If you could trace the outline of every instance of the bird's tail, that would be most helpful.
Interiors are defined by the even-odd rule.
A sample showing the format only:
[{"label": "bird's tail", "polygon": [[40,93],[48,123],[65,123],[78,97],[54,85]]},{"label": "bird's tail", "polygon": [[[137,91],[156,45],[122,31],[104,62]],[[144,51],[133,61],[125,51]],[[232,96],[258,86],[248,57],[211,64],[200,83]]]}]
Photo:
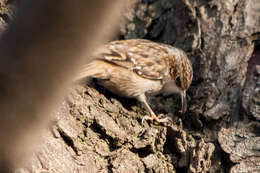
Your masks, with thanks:
[{"label": "bird's tail", "polygon": [[95,60],[91,62],[80,67],[80,71],[79,72],[74,79],[74,81],[78,81],[89,78],[89,77],[93,78],[97,78],[104,79],[105,77],[106,71],[107,71],[105,67],[106,67],[106,62],[105,62],[101,60]]}]

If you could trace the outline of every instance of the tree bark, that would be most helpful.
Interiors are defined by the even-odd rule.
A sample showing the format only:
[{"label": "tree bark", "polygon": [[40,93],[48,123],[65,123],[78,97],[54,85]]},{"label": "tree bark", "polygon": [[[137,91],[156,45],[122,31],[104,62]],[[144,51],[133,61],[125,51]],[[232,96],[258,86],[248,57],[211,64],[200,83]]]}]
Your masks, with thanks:
[{"label": "tree bark", "polygon": [[30,172],[44,171],[49,172],[114,172],[118,173],[143,172],[242,172],[260,172],[260,156],[259,152],[260,142],[260,54],[259,50],[260,30],[260,2],[256,0],[222,0],[218,1],[198,0],[138,0],[124,15],[126,20],[121,23],[120,38],[124,39],[135,38],[143,38],[165,43],[181,48],[186,51],[193,65],[194,77],[192,85],[187,94],[189,99],[188,110],[184,116],[179,113],[180,105],[180,98],[176,96],[166,98],[161,96],[150,98],[150,102],[155,113],[162,113],[173,118],[173,122],[165,126],[147,122],[142,125],[141,120],[147,113],[136,100],[121,98],[114,95],[97,85],[76,86],[72,89],[59,109],[53,115],[55,125],[43,135],[43,143],[26,167],[19,169],[19,171]]}]

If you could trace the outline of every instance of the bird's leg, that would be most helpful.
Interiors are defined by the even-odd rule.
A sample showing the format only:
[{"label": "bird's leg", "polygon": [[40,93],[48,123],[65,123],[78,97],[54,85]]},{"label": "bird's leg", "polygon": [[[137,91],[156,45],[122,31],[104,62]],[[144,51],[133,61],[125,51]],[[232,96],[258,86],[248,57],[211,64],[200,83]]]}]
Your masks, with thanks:
[{"label": "bird's leg", "polygon": [[168,118],[159,119],[153,111],[147,102],[147,100],[145,94],[141,94],[143,95],[138,96],[138,98],[137,98],[145,107],[148,112],[149,112],[150,116],[147,115],[142,118],[142,123],[143,125],[143,121],[146,120],[154,120],[158,122],[158,123],[162,123],[169,122],[169,118],[167,117]]},{"label": "bird's leg", "polygon": [[151,108],[147,102],[146,96],[143,94],[144,95],[140,95],[138,98],[139,101],[142,102],[142,103],[145,107],[148,112],[149,112],[150,116],[145,115],[147,116],[144,116],[144,118],[142,120],[143,123],[143,120],[154,120],[158,122],[159,122],[159,119],[158,118]]}]

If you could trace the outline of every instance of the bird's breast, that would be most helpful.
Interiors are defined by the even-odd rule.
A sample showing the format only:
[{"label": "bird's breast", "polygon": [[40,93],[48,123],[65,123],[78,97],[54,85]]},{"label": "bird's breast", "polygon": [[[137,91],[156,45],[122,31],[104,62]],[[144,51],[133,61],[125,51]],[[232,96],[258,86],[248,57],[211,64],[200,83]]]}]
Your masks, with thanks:
[{"label": "bird's breast", "polygon": [[174,93],[180,93],[178,94],[182,93],[182,89],[178,86],[177,86],[175,81],[174,80],[170,80],[172,81],[165,82],[161,91],[164,95],[170,95]]},{"label": "bird's breast", "polygon": [[112,92],[120,96],[126,97],[135,98],[142,94],[154,95],[159,93],[162,88],[162,84],[160,80],[153,80],[141,77],[134,72],[128,69],[122,68],[117,68],[115,72],[115,70],[111,70],[109,74],[109,78],[105,80],[101,80],[101,84],[106,88]]}]

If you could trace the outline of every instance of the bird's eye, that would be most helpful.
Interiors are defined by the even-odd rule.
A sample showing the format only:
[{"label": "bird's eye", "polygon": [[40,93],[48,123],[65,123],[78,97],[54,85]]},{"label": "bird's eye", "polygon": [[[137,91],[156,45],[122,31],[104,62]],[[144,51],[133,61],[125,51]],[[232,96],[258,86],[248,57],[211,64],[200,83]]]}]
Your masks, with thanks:
[{"label": "bird's eye", "polygon": [[180,87],[181,87],[181,83],[179,75],[176,79],[176,81],[175,81],[177,86]]}]

